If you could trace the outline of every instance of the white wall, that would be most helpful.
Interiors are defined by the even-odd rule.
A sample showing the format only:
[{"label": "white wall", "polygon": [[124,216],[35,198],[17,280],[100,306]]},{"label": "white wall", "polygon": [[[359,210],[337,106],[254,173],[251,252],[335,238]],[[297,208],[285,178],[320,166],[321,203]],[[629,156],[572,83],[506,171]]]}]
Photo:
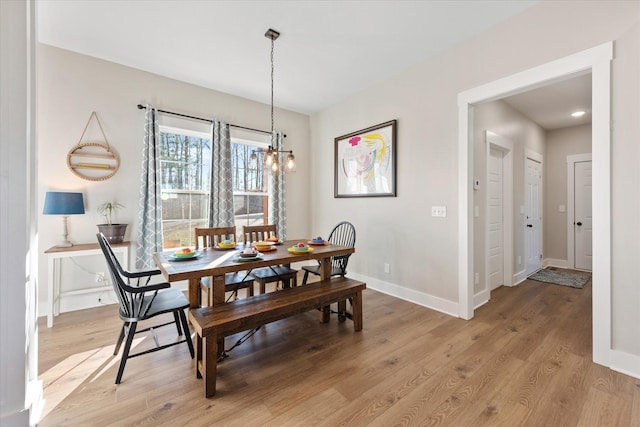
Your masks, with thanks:
[{"label": "white wall", "polygon": [[35,270],[30,267],[37,258],[36,227],[34,219],[35,188],[35,105],[34,87],[35,81],[35,32],[34,28],[35,10],[32,2],[22,1],[1,2],[0,3],[0,282],[0,425],[10,427],[28,425],[41,400],[42,386],[38,379],[38,338],[35,314],[37,296]]},{"label": "white wall", "polygon": [[[587,125],[568,127],[547,132],[547,153],[545,168],[544,244],[544,258],[562,261],[566,263],[568,255],[567,242],[567,155],[591,153],[591,124]],[[565,206],[565,211],[560,213],[559,206]]]},{"label": "white wall", "polygon": [[[613,348],[636,359],[640,356],[640,338],[634,326],[640,324],[640,289],[635,284],[639,275],[640,235],[638,223],[640,194],[637,190],[640,130],[637,124],[639,101],[638,81],[640,74],[638,63],[640,3],[636,2],[542,2],[514,18],[459,46],[409,69],[334,106],[312,116],[312,218],[313,230],[326,230],[339,219],[351,219],[358,229],[357,251],[350,264],[350,270],[367,277],[368,285],[423,304],[457,313],[458,288],[457,229],[457,96],[460,92],[592,47],[615,40],[615,58],[612,64],[613,92],[612,116],[615,128],[612,141],[612,167]],[[398,119],[398,198],[333,199],[333,192],[333,162],[333,138],[390,119]],[[430,208],[435,205],[447,205],[447,218],[430,217]],[[382,272],[385,261],[392,265],[390,275]]]},{"label": "white wall", "polygon": [[[50,190],[81,191],[84,195],[86,214],[68,217],[70,238],[74,243],[92,243],[96,241],[97,224],[104,222],[96,207],[104,201],[114,200],[126,206],[116,214],[117,222],[129,223],[126,240],[136,241],[138,227],[137,216],[144,119],[144,110],[138,110],[135,105],[149,103],[158,108],[206,118],[215,117],[237,125],[266,130],[270,130],[270,106],[195,86],[105,61],[46,45],[40,44],[38,48],[38,112],[39,116],[38,185],[39,212],[42,212],[45,192]],[[286,177],[288,221],[287,233],[290,237],[310,235],[309,218],[309,118],[302,114],[275,109],[275,128],[286,133],[285,146],[295,151],[298,171]],[[97,113],[109,143],[118,153],[121,159],[120,168],[113,178],[103,181],[88,181],[71,174],[66,165],[67,152],[79,142],[83,130],[92,111]],[[39,242],[41,253],[39,264],[40,282],[40,315],[46,314],[47,283],[46,258],[42,252],[58,242],[62,227],[61,217],[39,215],[40,231]],[[90,271],[105,270],[103,261],[97,256],[93,261],[80,258],[75,261]],[[83,142],[102,139],[99,128],[94,123],[89,128]],[[66,290],[96,285],[69,280],[65,284]],[[76,307],[97,302],[98,295],[94,295],[91,301],[73,301]],[[135,244],[130,249],[130,265],[135,265]]]}]

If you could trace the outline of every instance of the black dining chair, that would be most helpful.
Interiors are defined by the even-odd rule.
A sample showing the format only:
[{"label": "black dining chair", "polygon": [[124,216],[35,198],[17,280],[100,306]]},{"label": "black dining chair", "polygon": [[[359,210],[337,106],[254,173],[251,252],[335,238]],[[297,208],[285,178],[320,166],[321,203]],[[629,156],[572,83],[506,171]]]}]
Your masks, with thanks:
[{"label": "black dining chair", "polygon": [[[343,246],[354,247],[356,239],[356,233],[354,225],[347,221],[342,221],[334,226],[327,239],[330,243]],[[346,255],[331,257],[331,276],[344,276],[347,272],[347,265],[351,254]],[[310,273],[316,275],[320,276],[320,262],[315,266],[303,266],[304,274],[302,284],[306,284]]]},{"label": "black dining chair", "polygon": [[[293,269],[288,266],[279,265],[275,266],[264,267],[250,270],[250,274],[259,285],[259,290],[261,294],[266,293],[266,283],[277,282],[282,282],[283,287],[297,286],[297,274],[298,270]],[[276,235],[276,224],[268,224],[270,225],[248,226],[244,226],[243,231],[244,241],[246,245],[250,245],[258,241],[262,241],[266,240],[270,237]]]},{"label": "black dining chair", "polygon": [[[225,240],[230,240],[237,243],[236,228],[234,225],[229,227],[195,228],[195,249],[204,248],[215,248],[218,243]],[[254,278],[247,272],[225,273],[225,292],[232,292],[231,297],[238,297],[238,290],[243,289],[247,290],[247,296],[254,296]],[[211,290],[211,277],[204,277],[200,279],[200,287],[206,296],[207,305],[213,305],[213,293]]]},{"label": "black dining chair", "polygon": [[[184,310],[189,308],[189,301],[179,289],[170,289],[170,283],[149,284],[152,277],[161,274],[160,270],[155,270],[136,272],[128,272],[122,268],[107,239],[102,233],[98,233],[97,238],[107,263],[112,280],[113,287],[119,302],[119,315],[123,323],[114,352],[114,356],[118,354],[121,345],[124,340],[125,344],[115,383],[120,384],[125,366],[128,359],[163,349],[186,342],[192,359],[194,358],[194,350],[186,317]],[[135,334],[149,331],[152,333],[156,347],[130,355],[132,342]],[[185,339],[167,344],[160,345],[154,329],[175,323],[179,337],[185,335]],[[166,313],[173,313],[173,320],[137,331],[138,323]]]}]

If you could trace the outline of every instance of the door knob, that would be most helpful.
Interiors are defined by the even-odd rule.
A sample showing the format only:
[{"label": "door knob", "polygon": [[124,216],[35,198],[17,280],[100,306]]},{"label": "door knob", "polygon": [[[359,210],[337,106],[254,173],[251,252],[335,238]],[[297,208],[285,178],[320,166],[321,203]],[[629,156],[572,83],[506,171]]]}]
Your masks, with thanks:
[{"label": "door knob", "polygon": [[532,224],[527,224],[526,226],[530,228],[534,227],[533,226]]},{"label": "door knob", "polygon": [[577,222],[576,225],[578,226],[582,226],[582,222]]}]

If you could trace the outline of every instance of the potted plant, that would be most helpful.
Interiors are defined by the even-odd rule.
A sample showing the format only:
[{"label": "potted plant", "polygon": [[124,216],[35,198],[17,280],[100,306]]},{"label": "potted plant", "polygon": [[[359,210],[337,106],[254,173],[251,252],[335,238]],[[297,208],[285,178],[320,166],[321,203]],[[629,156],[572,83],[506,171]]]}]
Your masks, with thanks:
[{"label": "potted plant", "polygon": [[106,223],[97,225],[99,230],[107,239],[111,243],[123,243],[125,233],[126,232],[127,224],[113,224],[112,219],[114,212],[124,207],[122,204],[108,201],[98,206],[98,212],[105,217]]}]

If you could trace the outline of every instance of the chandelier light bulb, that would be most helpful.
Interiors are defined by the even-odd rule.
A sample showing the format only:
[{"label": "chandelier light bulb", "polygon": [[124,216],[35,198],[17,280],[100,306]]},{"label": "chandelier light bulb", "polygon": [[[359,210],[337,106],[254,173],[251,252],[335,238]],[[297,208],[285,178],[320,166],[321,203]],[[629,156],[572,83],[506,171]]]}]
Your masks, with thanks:
[{"label": "chandelier light bulb", "polygon": [[287,156],[286,169],[287,171],[294,172],[295,170],[296,165],[295,164],[295,156],[291,153]]}]

